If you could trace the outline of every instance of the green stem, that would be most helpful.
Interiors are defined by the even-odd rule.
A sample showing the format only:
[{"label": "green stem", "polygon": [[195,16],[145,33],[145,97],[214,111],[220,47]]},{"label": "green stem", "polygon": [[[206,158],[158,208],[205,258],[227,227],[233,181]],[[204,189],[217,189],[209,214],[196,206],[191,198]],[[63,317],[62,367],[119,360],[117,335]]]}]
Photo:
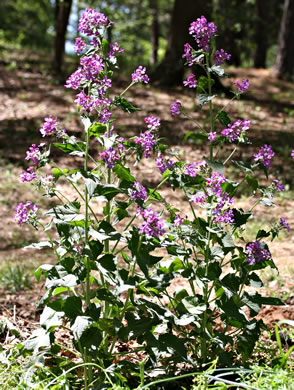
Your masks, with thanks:
[{"label": "green stem", "polygon": [[58,261],[60,260],[60,256],[57,251],[56,246],[54,243],[54,242],[50,234],[45,228],[45,227],[42,223],[38,221],[38,223],[43,229],[43,230],[46,234],[50,242],[55,254],[56,254],[56,255],[58,259]]},{"label": "green stem", "polygon": [[[85,246],[89,245],[88,244],[89,239],[88,230],[88,221],[89,203],[88,190],[86,184],[85,187],[85,219],[84,224],[85,242]],[[86,268],[87,266],[86,285],[86,305],[88,306],[90,303],[90,261],[89,257],[87,257]],[[88,170],[88,155],[90,139],[90,135],[89,131],[87,131],[86,136],[86,149],[84,167],[86,173]]]},{"label": "green stem", "polygon": [[119,96],[122,97],[128,90],[129,89],[135,84],[135,82],[131,82],[129,85]]},{"label": "green stem", "polygon": [[[214,130],[214,122],[213,107],[212,100],[209,100],[209,106],[210,124],[210,131],[213,132]],[[209,96],[210,98],[212,95],[212,82],[211,75],[209,71],[207,71],[208,82]],[[213,161],[213,147],[212,143],[209,143],[210,153],[210,160]],[[206,56],[206,63],[207,69],[209,66],[209,53],[207,53]]]},{"label": "green stem", "polygon": [[236,146],[224,162],[223,165],[225,165],[231,158],[235,153],[237,149],[237,148]]}]

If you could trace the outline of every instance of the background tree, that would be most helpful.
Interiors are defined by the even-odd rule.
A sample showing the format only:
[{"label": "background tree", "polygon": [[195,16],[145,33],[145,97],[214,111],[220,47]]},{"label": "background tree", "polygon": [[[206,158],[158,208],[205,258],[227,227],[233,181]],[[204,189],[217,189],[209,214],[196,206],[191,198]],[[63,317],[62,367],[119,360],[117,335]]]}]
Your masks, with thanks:
[{"label": "background tree", "polygon": [[54,57],[54,67],[57,72],[60,73],[62,69],[63,60],[65,47],[66,35],[67,28],[71,9],[72,4],[72,0],[55,0],[55,34]]},{"label": "background tree", "polygon": [[278,51],[277,55],[276,64],[277,74],[279,78],[284,79],[292,79],[294,72],[294,14],[294,0],[285,0],[283,13],[280,30]]}]

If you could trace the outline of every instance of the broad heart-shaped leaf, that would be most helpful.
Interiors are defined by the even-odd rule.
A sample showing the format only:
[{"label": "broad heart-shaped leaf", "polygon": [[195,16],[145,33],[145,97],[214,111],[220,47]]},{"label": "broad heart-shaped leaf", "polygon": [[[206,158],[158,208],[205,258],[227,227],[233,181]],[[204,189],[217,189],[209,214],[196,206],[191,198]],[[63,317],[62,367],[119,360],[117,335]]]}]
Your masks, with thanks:
[{"label": "broad heart-shaped leaf", "polygon": [[231,123],[231,121],[228,115],[225,111],[220,111],[217,115],[217,119],[219,120],[222,125],[226,126]]},{"label": "broad heart-shaped leaf", "polygon": [[71,327],[75,340],[79,340],[84,332],[92,323],[93,322],[91,318],[86,316],[77,316],[75,320],[75,321]]},{"label": "broad heart-shaped leaf", "polygon": [[258,188],[258,180],[253,177],[253,176],[249,174],[249,175],[246,176],[246,180],[249,185],[252,189],[254,191],[256,191]]},{"label": "broad heart-shaped leaf", "polygon": [[128,113],[131,113],[142,110],[140,109],[135,107],[129,102],[124,98],[119,96],[116,96],[113,101],[113,104],[117,107]]},{"label": "broad heart-shaped leaf", "polygon": [[208,89],[208,78],[205,76],[201,76],[197,79],[197,83],[196,92],[198,94],[205,94]]},{"label": "broad heart-shaped leaf", "polygon": [[247,362],[253,351],[256,343],[259,338],[260,334],[260,327],[262,323],[261,321],[257,321],[254,319],[247,323],[245,328],[243,332],[238,338],[237,345],[238,349],[242,356],[243,362]]},{"label": "broad heart-shaped leaf", "polygon": [[178,355],[185,358],[187,355],[187,350],[185,346],[185,340],[175,335],[168,333],[163,334],[159,335],[159,347],[161,350],[163,349],[169,352],[173,351]]},{"label": "broad heart-shaped leaf", "polygon": [[114,271],[116,270],[116,266],[117,260],[116,256],[115,256],[111,254],[105,254],[105,255],[97,259],[97,263],[98,261],[100,265],[101,264],[102,267],[109,271]]},{"label": "broad heart-shaped leaf", "polygon": [[278,298],[272,297],[264,297],[259,294],[258,292],[250,293],[245,292],[242,297],[242,302],[247,306],[250,308],[250,312],[251,316],[254,316],[258,314],[262,305],[269,305],[282,306],[286,305]]},{"label": "broad heart-shaped leaf", "polygon": [[89,132],[91,136],[99,137],[102,134],[106,133],[107,129],[107,128],[106,124],[103,124],[98,122],[94,124],[89,128]]},{"label": "broad heart-shaped leaf", "polygon": [[121,181],[129,182],[133,183],[136,181],[134,177],[131,175],[130,170],[130,169],[125,167],[118,163],[116,163],[113,169],[113,171]]},{"label": "broad heart-shaped leaf", "polygon": [[87,131],[91,125],[91,121],[89,117],[87,115],[83,114],[82,116],[81,114],[81,120],[84,126],[85,131],[87,132]]},{"label": "broad heart-shaped leaf", "polygon": [[212,66],[212,67],[207,70],[213,73],[219,77],[222,77],[227,76],[227,75],[222,67],[215,65]]},{"label": "broad heart-shaped leaf", "polygon": [[234,225],[235,227],[239,227],[247,223],[248,219],[252,216],[252,213],[250,212],[244,212],[243,209],[234,209],[236,208],[232,209],[234,216]]},{"label": "broad heart-shaped leaf", "polygon": [[39,328],[34,331],[33,332],[31,336],[24,343],[24,349],[27,350],[32,351],[35,356],[39,351],[40,348],[49,347],[54,340],[54,334],[50,332],[48,332],[44,329],[43,328]]},{"label": "broad heart-shaped leaf", "polygon": [[92,197],[96,197],[101,196],[105,198],[108,202],[118,194],[123,192],[120,188],[114,185],[108,184],[96,183],[96,186],[93,192],[92,193]]},{"label": "broad heart-shaped leaf", "polygon": [[59,311],[59,312],[56,311],[47,306],[46,306],[43,311],[40,317],[40,325],[47,330],[48,330],[52,327],[60,326],[62,323],[64,315],[64,313]]},{"label": "broad heart-shaped leaf", "polygon": [[52,216],[56,219],[60,221],[67,222],[79,221],[84,220],[84,215],[80,213],[80,203],[78,202],[71,202],[71,203],[60,206],[54,207],[44,214],[44,216]]},{"label": "broad heart-shaped leaf", "polygon": [[92,356],[94,359],[97,355],[99,346],[102,340],[102,334],[101,330],[97,327],[93,325],[85,330],[82,334],[79,340],[79,343],[75,343],[78,345],[76,346],[81,345],[82,349],[86,349],[86,351],[87,355]]},{"label": "broad heart-shaped leaf", "polygon": [[182,300],[182,303],[189,314],[195,315],[199,315],[205,311],[206,309],[206,305],[204,304],[199,304],[198,298],[196,297],[187,297]]},{"label": "broad heart-shaped leaf", "polygon": [[270,236],[270,232],[266,232],[265,230],[261,229],[257,232],[256,239],[257,240],[261,238],[265,238]]},{"label": "broad heart-shaped leaf", "polygon": [[72,274],[68,274],[60,278],[52,279],[47,279],[46,282],[45,286],[48,290],[49,289],[53,287],[75,287],[78,283],[78,277]]},{"label": "broad heart-shaped leaf", "polygon": [[76,155],[80,157],[83,157],[85,154],[86,146],[85,142],[80,142],[82,141],[76,142],[78,141],[71,141],[74,143],[69,142],[65,143],[54,143],[54,146],[66,153],[70,154],[71,155]]},{"label": "broad heart-shaped leaf", "polygon": [[222,174],[223,175],[224,175],[225,169],[224,165],[220,162],[218,162],[210,161],[209,159],[205,158],[204,157],[204,161],[206,161],[206,162],[211,169],[217,172]]},{"label": "broad heart-shaped leaf", "polygon": [[82,302],[80,297],[75,296],[71,296],[66,299],[66,300],[63,307],[64,312],[67,317],[72,320],[73,319],[80,315],[82,315]]},{"label": "broad heart-shaped leaf", "polygon": [[197,94],[197,98],[199,102],[200,107],[201,107],[205,104],[212,100],[213,98],[217,96],[218,95],[213,95],[209,96],[209,95],[205,93],[200,93],[202,94]]},{"label": "broad heart-shaped leaf", "polygon": [[59,178],[60,177],[66,175],[69,171],[68,169],[64,169],[62,170],[58,168],[53,168],[52,170],[52,174],[56,183]]}]

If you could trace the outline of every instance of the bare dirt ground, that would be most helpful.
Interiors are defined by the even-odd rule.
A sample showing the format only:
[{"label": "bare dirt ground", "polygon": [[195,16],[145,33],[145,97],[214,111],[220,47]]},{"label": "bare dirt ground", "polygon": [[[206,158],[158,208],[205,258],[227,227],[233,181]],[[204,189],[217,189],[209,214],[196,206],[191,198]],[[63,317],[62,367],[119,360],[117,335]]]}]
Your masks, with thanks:
[{"label": "bare dirt ground", "polygon": [[[49,115],[57,116],[63,123],[68,132],[77,136],[82,136],[82,126],[73,101],[73,94],[55,81],[31,54],[21,58],[0,59],[0,95],[1,99],[0,112],[0,164],[1,168],[0,183],[0,268],[12,264],[31,264],[36,267],[41,263],[54,261],[52,254],[45,252],[23,251],[22,246],[38,240],[38,234],[28,227],[19,228],[13,221],[14,210],[18,202],[37,197],[28,185],[19,183],[18,176],[24,165],[25,152],[31,144],[41,142],[39,130],[44,118]],[[264,143],[272,144],[276,155],[272,169],[272,177],[283,177],[288,190],[279,197],[275,208],[258,207],[255,211],[261,226],[252,225],[252,235],[262,226],[270,224],[275,217],[284,216],[292,227],[290,234],[284,234],[276,243],[270,243],[272,254],[280,271],[279,275],[269,271],[264,272],[265,288],[269,293],[284,298],[285,307],[267,307],[262,309],[261,316],[266,323],[271,325],[281,319],[294,319],[294,223],[293,174],[294,162],[289,155],[294,146],[294,84],[277,80],[271,70],[241,69],[228,69],[229,78],[223,82],[227,87],[237,79],[250,78],[250,90],[241,101],[235,101],[228,110],[232,120],[242,118],[251,120],[250,138],[254,140],[254,144],[241,148],[236,155],[248,159]],[[128,93],[127,98],[136,106],[144,109],[132,115],[117,111],[115,125],[118,132],[124,137],[138,135],[144,128],[144,117],[149,114],[162,118],[162,128],[160,134],[171,149],[180,148],[186,159],[192,162],[200,160],[206,152],[206,145],[184,143],[185,132],[195,130],[193,123],[185,118],[173,118],[169,111],[170,103],[179,99],[191,112],[193,119],[200,122],[207,119],[207,108],[193,110],[193,100],[189,92],[181,87],[166,89],[160,89],[156,87],[137,87]],[[34,308],[36,303],[43,293],[42,286],[33,282],[30,289],[13,292],[2,289],[0,279],[0,314],[7,316],[21,328],[25,336],[37,325],[40,312]],[[153,163],[145,159],[136,172],[137,177],[143,184],[156,185],[160,177]],[[185,214],[189,216],[189,209],[185,201],[166,186],[161,192]],[[81,163],[77,159],[69,161],[56,154],[56,158],[62,168]],[[120,80],[113,89],[120,92],[127,85],[129,80]],[[245,194],[238,201],[246,209],[250,208]],[[215,100],[221,106],[228,102],[227,97],[221,96]],[[49,202],[37,195],[41,207]],[[91,150],[94,156],[97,151],[97,145],[93,144]],[[227,173],[237,175],[234,171]]]}]

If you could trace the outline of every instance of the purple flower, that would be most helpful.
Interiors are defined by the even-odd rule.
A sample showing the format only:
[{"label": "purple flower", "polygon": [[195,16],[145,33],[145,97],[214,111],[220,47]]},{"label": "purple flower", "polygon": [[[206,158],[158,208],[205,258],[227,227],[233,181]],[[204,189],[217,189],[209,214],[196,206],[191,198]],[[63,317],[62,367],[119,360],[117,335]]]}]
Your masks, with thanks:
[{"label": "purple flower", "polygon": [[106,164],[108,169],[109,169],[113,168],[116,161],[119,160],[120,157],[116,150],[112,148],[110,148],[100,153],[99,154],[100,158],[101,156],[102,158]]},{"label": "purple flower", "polygon": [[283,218],[280,218],[280,226],[285,229],[289,232],[290,231],[290,227],[285,218],[281,217]]},{"label": "purple flower", "polygon": [[184,46],[184,53],[182,56],[182,58],[186,58],[187,62],[188,62],[188,66],[192,66],[201,62],[204,56],[203,54],[199,55],[197,54],[193,54],[193,49],[189,43],[186,43]]},{"label": "purple flower", "polygon": [[110,26],[113,23],[102,13],[100,13],[93,9],[86,8],[85,13],[84,11],[80,19],[79,24],[78,30],[83,34],[86,34],[87,36],[96,35],[100,36],[101,35],[99,31],[102,28]]},{"label": "purple flower", "polygon": [[225,183],[226,181],[225,177],[220,173],[216,172],[212,172],[211,177],[207,178],[206,177],[207,188],[212,191],[213,194],[218,197],[222,197],[223,193],[223,191],[221,187],[221,184]]},{"label": "purple flower", "polygon": [[106,53],[106,56],[110,62],[115,63],[116,61],[116,54],[124,52],[124,49],[121,49],[116,41],[114,44],[109,43],[109,49],[110,49],[108,53]]},{"label": "purple flower", "polygon": [[276,190],[282,192],[285,190],[285,186],[282,184],[281,184],[279,180],[275,179],[273,180],[273,184]]},{"label": "purple flower", "polygon": [[139,227],[139,233],[141,234],[145,233],[148,236],[156,238],[159,238],[159,235],[161,235],[165,233],[164,225],[163,221],[159,217],[158,213],[157,213],[150,208],[143,210],[140,211],[140,213],[143,217],[145,221]]},{"label": "purple flower", "polygon": [[292,159],[294,159],[294,149],[293,151],[292,149],[291,154]]},{"label": "purple flower", "polygon": [[237,81],[233,83],[235,84],[233,85],[236,85],[239,92],[242,93],[246,91],[249,87],[249,80],[247,79],[242,79],[242,82]]},{"label": "purple flower", "polygon": [[217,28],[213,22],[208,23],[206,18],[202,15],[201,18],[199,18],[195,21],[191,23],[189,30],[190,35],[192,35],[195,39],[199,47],[208,52],[209,52],[209,47],[208,43],[211,38],[217,33]]},{"label": "purple flower", "polygon": [[218,66],[223,64],[225,60],[230,60],[231,56],[231,54],[225,52],[224,49],[219,49],[221,50],[216,50],[213,57],[213,62]]},{"label": "purple flower", "polygon": [[184,220],[184,218],[181,218],[180,215],[176,215],[174,222],[174,226],[178,227],[182,225]]},{"label": "purple flower", "polygon": [[254,154],[254,161],[259,162],[265,166],[267,168],[269,168],[272,164],[270,160],[274,157],[275,154],[272,149],[272,147],[270,144],[269,146],[265,144],[263,147],[262,146],[258,152],[259,153]]},{"label": "purple flower", "polygon": [[246,244],[245,253],[248,255],[247,260],[248,261],[250,265],[254,265],[256,263],[264,261],[270,260],[271,256],[270,252],[258,241],[257,241]]},{"label": "purple flower", "polygon": [[195,76],[192,72],[188,77],[188,79],[187,80],[183,82],[184,86],[188,86],[190,88],[196,88],[197,86],[197,81]]},{"label": "purple flower", "polygon": [[227,211],[221,211],[217,213],[215,213],[216,217],[213,221],[213,223],[223,223],[230,224],[234,223],[234,215],[232,210],[230,209]]},{"label": "purple flower", "polygon": [[231,125],[232,124],[228,124],[228,128],[225,129],[220,133],[225,136],[232,142],[238,139],[243,135],[245,134],[246,130],[248,130],[250,125],[250,120],[246,120],[242,121],[241,120],[237,120],[236,122]]},{"label": "purple flower", "polygon": [[156,146],[156,139],[154,135],[149,131],[148,130],[143,133],[141,133],[140,137],[139,137],[134,140],[137,144],[141,145],[142,151],[143,149],[143,154],[146,158],[150,157],[150,154],[154,146],[155,144]]},{"label": "purple flower", "polygon": [[80,55],[85,48],[86,48],[86,44],[82,38],[79,37],[75,39],[75,42],[74,51],[78,54],[76,55]]},{"label": "purple flower", "polygon": [[148,84],[149,80],[149,78],[147,74],[146,73],[146,67],[139,66],[132,75],[132,81],[136,83],[141,82]]},{"label": "purple flower", "polygon": [[147,123],[147,126],[149,130],[158,130],[160,126],[160,119],[153,116],[152,116],[144,118],[146,123]]},{"label": "purple flower", "polygon": [[54,119],[51,114],[49,117],[45,118],[45,123],[44,121],[43,127],[41,127],[40,131],[42,135],[42,137],[49,136],[58,133],[58,131],[57,126],[61,123],[59,123],[57,118]]},{"label": "purple flower", "polygon": [[135,182],[135,183],[131,185],[133,189],[131,191],[131,197],[133,201],[139,200],[146,201],[147,199],[147,193],[145,187],[142,186],[139,182]]},{"label": "purple flower", "polygon": [[185,169],[184,172],[185,174],[191,177],[196,177],[198,172],[199,171],[203,170],[207,167],[207,163],[204,161],[202,161],[198,163],[194,162],[189,164],[185,164],[184,169]]},{"label": "purple flower", "polygon": [[104,109],[100,112],[100,114],[98,119],[98,123],[99,122],[103,124],[106,124],[108,122],[112,115],[112,112],[106,108]]},{"label": "purple flower", "polygon": [[111,86],[111,84],[106,76],[101,80],[99,77],[100,72],[104,70],[104,66],[103,59],[96,55],[91,56],[86,56],[80,59],[81,66],[70,76],[66,82],[65,87],[70,88],[75,90],[81,87],[86,86],[90,81],[94,85],[98,85],[102,88],[105,88]]},{"label": "purple flower", "polygon": [[40,148],[42,148],[45,144],[46,143],[42,143],[38,146],[37,146],[34,144],[32,145],[26,153],[26,155],[25,159],[28,160],[32,160],[32,161],[36,166],[39,164],[39,160],[41,156]]},{"label": "purple flower", "polygon": [[155,160],[156,162],[156,164],[162,174],[167,170],[167,169],[172,170],[174,166],[174,162],[173,161],[168,159],[164,160],[162,156],[160,154],[159,157]]},{"label": "purple flower", "polygon": [[20,203],[16,208],[16,212],[14,217],[14,221],[21,225],[24,223],[29,222],[36,218],[36,213],[38,209],[38,206],[31,203],[33,202],[27,200],[26,204]]},{"label": "purple flower", "polygon": [[84,78],[81,66],[75,72],[71,74],[71,75],[66,82],[66,84],[64,85],[66,88],[70,88],[75,90],[79,88],[82,83],[82,82],[84,79]]},{"label": "purple flower", "polygon": [[180,101],[176,101],[172,103],[171,102],[170,107],[171,113],[173,116],[178,115],[181,113],[181,103]]},{"label": "purple flower", "polygon": [[26,172],[23,170],[20,176],[21,181],[22,183],[27,182],[31,182],[33,180],[37,178],[36,172],[34,171],[34,167],[29,167]]},{"label": "purple flower", "polygon": [[202,205],[204,205],[208,197],[203,191],[198,191],[198,192],[190,197],[189,201],[191,202],[200,203]]},{"label": "purple flower", "polygon": [[216,138],[216,134],[218,133],[214,132],[210,132],[208,136],[208,138],[211,142],[215,140]]}]

